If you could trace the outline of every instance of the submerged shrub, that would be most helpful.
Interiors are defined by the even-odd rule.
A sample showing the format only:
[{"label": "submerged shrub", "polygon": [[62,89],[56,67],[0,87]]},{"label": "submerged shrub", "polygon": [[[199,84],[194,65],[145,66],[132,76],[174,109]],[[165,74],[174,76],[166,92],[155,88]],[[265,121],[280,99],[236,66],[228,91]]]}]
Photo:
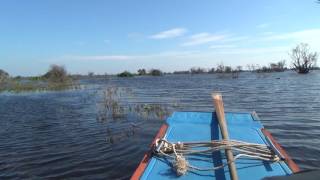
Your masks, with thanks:
[{"label": "submerged shrub", "polygon": [[1,69],[0,70],[0,83],[4,82],[5,81],[9,78],[9,74],[5,71]]},{"label": "submerged shrub", "polygon": [[119,77],[133,77],[134,75],[128,71],[125,71],[117,75]]},{"label": "submerged shrub", "polygon": [[206,69],[198,67],[192,67],[190,70],[191,74],[202,74],[206,73]]},{"label": "submerged shrub", "polygon": [[140,69],[136,72],[138,72],[138,75],[142,76],[140,75],[146,75],[147,74],[145,69]]},{"label": "submerged shrub", "polygon": [[65,83],[69,81],[70,81],[70,79],[65,68],[63,66],[55,65],[51,65],[49,71],[45,74],[42,76],[47,79],[51,82],[56,83]]},{"label": "submerged shrub", "polygon": [[227,73],[231,73],[232,71],[232,70],[231,66],[225,66],[224,72]]},{"label": "submerged shrub", "polygon": [[310,48],[308,44],[302,43],[301,43],[294,48],[289,55],[291,56],[293,69],[297,72],[301,74],[306,74],[316,65],[318,54],[317,52],[310,52]]},{"label": "submerged shrub", "polygon": [[149,72],[150,75],[155,76],[161,76],[162,75],[162,71],[158,69],[151,69]]},{"label": "submerged shrub", "polygon": [[223,73],[225,71],[225,67],[223,63],[221,63],[217,65],[216,70],[215,72],[218,73]]}]

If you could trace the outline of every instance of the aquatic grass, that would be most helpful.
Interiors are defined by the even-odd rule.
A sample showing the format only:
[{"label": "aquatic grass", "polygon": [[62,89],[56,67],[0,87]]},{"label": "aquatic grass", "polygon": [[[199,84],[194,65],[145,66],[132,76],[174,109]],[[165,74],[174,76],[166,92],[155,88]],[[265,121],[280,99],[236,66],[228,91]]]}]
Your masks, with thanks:
[{"label": "aquatic grass", "polygon": [[[117,117],[118,118],[112,117],[113,120],[119,120],[121,119],[127,121],[131,121],[127,118],[132,118],[140,120],[152,120],[154,119],[159,120],[163,120],[167,118],[172,112],[166,106],[158,104],[135,104],[128,107],[127,111],[121,112],[122,114],[121,118]],[[137,134],[141,128],[141,121],[137,121],[139,122],[132,122],[128,124],[130,125],[123,128],[120,130],[114,130],[108,127],[107,130],[106,138],[106,142],[109,144],[113,144],[122,142],[130,138],[131,138]],[[102,114],[103,118],[107,119],[107,118],[106,114]],[[133,117],[136,116],[136,118]]]},{"label": "aquatic grass", "polygon": [[70,81],[65,83],[59,83],[49,82],[41,80],[33,80],[31,81],[27,80],[23,80],[11,79],[4,83],[0,83],[0,92],[6,91],[9,92],[17,93],[24,92],[31,92],[50,91],[55,91],[71,89],[80,89],[80,85],[74,81]]},{"label": "aquatic grass", "polygon": [[[107,121],[108,119],[113,120],[127,118],[128,115],[138,116],[144,119],[149,119],[153,118],[163,120],[166,116],[170,115],[171,110],[170,112],[169,108],[164,105],[158,104],[150,104],[130,103],[126,98],[132,96],[132,90],[129,88],[112,87],[108,87],[107,89],[102,92],[102,101],[97,104],[98,111],[97,118],[98,121]],[[177,107],[177,101],[172,105]]]},{"label": "aquatic grass", "polygon": [[109,119],[113,120],[117,119],[126,118],[128,114],[133,112],[133,111],[137,105],[135,104],[130,104],[128,100],[126,99],[133,96],[132,94],[132,90],[129,88],[112,86],[105,89],[102,93],[101,101],[97,104],[98,108],[98,115],[97,119],[100,120],[105,120]]},{"label": "aquatic grass", "polygon": [[45,88],[42,84],[38,84],[31,82],[22,82],[19,80],[10,80],[6,82],[7,83],[1,85],[1,91],[15,92],[30,91],[41,90]]},{"label": "aquatic grass", "polygon": [[[100,92],[98,96],[100,101],[97,102],[97,115],[96,120],[102,123],[107,124],[106,143],[112,144],[123,141],[134,136],[139,130],[141,128],[139,123],[142,123],[143,120],[163,120],[167,118],[172,112],[173,107],[178,107],[178,103],[176,102],[171,105],[164,104],[148,103],[134,103],[130,102],[130,98],[134,97],[132,89],[124,87],[120,87],[112,86],[113,87],[108,87],[104,90]],[[124,128],[116,129],[110,128],[122,121],[126,121],[130,126],[126,125]]]},{"label": "aquatic grass", "polygon": [[98,105],[98,111],[97,120],[101,121],[105,121],[109,119],[116,119],[125,117],[125,108],[120,104],[121,98],[123,95],[123,88],[113,87],[108,87],[107,89],[102,92],[102,101],[96,105]]},{"label": "aquatic grass", "polygon": [[133,112],[142,117],[145,119],[155,118],[156,119],[163,120],[172,113],[171,112],[166,106],[159,104],[136,104],[132,109],[131,107],[131,112]]},{"label": "aquatic grass", "polygon": [[13,92],[17,93],[27,91],[27,92],[36,91],[54,91],[72,89],[80,89],[80,86],[78,82],[74,80],[71,76],[69,76],[66,70],[63,66],[53,65],[51,65],[47,73],[41,76],[21,77],[22,76],[13,77],[9,77],[9,75],[4,73],[1,73],[6,75],[7,76],[1,75],[1,77],[7,77],[5,78],[1,78],[0,85],[0,92],[6,91],[9,92]]}]

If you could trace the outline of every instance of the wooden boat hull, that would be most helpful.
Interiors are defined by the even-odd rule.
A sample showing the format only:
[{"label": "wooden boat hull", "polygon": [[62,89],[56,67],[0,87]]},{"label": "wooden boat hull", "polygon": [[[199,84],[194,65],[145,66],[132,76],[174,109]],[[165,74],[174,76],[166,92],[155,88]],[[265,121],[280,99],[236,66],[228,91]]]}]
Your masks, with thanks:
[{"label": "wooden boat hull", "polygon": [[[224,169],[222,169],[211,171],[187,172],[185,175],[178,177],[172,169],[169,162],[153,156],[151,148],[154,144],[156,139],[165,137],[168,141],[177,142],[179,141],[184,142],[207,141],[221,139],[221,135],[215,114],[211,112],[175,112],[172,116],[168,118],[166,122],[160,129],[150,147],[150,151],[145,154],[141,162],[131,178],[132,179],[173,179],[177,178],[182,179],[230,179],[227,165]],[[255,113],[226,113],[226,120],[228,127],[229,134],[231,139],[255,143],[271,145],[277,149],[280,154],[284,157],[284,161],[275,162],[273,163],[260,160],[246,159],[240,159],[236,161],[236,166],[239,178],[240,179],[262,179],[266,177],[277,176],[284,176],[292,174],[299,171],[299,167],[295,164],[281,146],[276,141],[272,136],[271,133],[264,129],[257,116]],[[208,161],[190,160],[190,163],[202,167],[211,167],[218,166],[226,162],[226,159],[223,152],[215,152],[209,157],[201,157]]]}]

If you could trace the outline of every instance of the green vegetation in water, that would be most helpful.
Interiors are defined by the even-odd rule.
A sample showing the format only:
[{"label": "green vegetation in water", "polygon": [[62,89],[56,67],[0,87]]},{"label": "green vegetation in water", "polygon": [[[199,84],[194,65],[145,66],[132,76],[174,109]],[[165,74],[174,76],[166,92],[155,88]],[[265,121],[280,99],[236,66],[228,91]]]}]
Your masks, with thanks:
[{"label": "green vegetation in water", "polygon": [[139,76],[147,75],[147,73],[145,69],[140,69],[137,71]]},{"label": "green vegetation in water", "polygon": [[154,76],[161,76],[163,74],[161,70],[157,69],[152,69],[149,71],[149,75]]},{"label": "green vegetation in water", "polygon": [[49,70],[46,74],[42,76],[24,77],[19,76],[15,77],[10,77],[9,74],[2,70],[0,70],[0,92],[3,91],[14,92],[35,91],[46,91],[57,90],[74,89],[78,89],[79,85],[75,83],[73,79],[69,76],[66,70],[63,66],[53,65],[52,65]]},{"label": "green vegetation in water", "polygon": [[[135,119],[144,120],[154,119],[159,120],[163,120],[167,118],[171,114],[172,110],[165,105],[160,104],[130,103],[129,99],[133,97],[133,93],[130,88],[118,87],[113,86],[107,88],[100,94],[101,101],[97,103],[97,107],[98,111],[97,116],[97,121],[105,123],[113,123],[117,121],[131,121],[131,118]],[[121,142],[135,135],[140,128],[141,121],[139,122],[132,121],[130,124],[123,129],[111,129],[112,126],[108,126],[107,131],[106,142],[112,144]],[[178,107],[177,102],[172,105],[172,107]]]},{"label": "green vegetation in water", "polygon": [[163,105],[157,104],[138,104],[133,107],[130,107],[130,112],[134,112],[138,114],[145,119],[154,118],[158,119],[163,120],[171,114],[170,110],[167,107]]},{"label": "green vegetation in water", "polygon": [[0,70],[0,83],[6,82],[9,78],[9,74],[5,71],[1,69]]},{"label": "green vegetation in water", "polygon": [[117,75],[119,77],[132,77],[135,75],[133,74],[128,71],[125,71]]},{"label": "green vegetation in water", "polygon": [[152,76],[159,76],[163,75],[163,72],[161,70],[157,69],[150,69],[148,72],[144,69],[139,69],[136,74],[132,73],[128,71],[125,71],[116,75],[119,77],[129,77],[138,76],[136,75],[141,76],[149,75]]},{"label": "green vegetation in water", "polygon": [[120,103],[123,92],[124,91],[128,92],[127,89],[120,88],[116,87],[109,87],[111,88],[107,88],[103,93],[102,107],[103,107],[101,112],[100,113],[100,120],[107,120],[108,117],[112,117],[114,119],[120,118],[125,116],[125,109]]},{"label": "green vegetation in water", "polygon": [[[128,97],[132,96],[132,91],[130,88],[108,87],[102,94],[102,101],[97,104],[98,110],[97,121],[104,121],[122,119],[126,119],[130,115],[138,116],[144,119],[158,119],[163,120],[172,113],[166,106],[158,104],[141,104],[129,103],[127,99]],[[173,106],[177,106],[176,102]]]}]

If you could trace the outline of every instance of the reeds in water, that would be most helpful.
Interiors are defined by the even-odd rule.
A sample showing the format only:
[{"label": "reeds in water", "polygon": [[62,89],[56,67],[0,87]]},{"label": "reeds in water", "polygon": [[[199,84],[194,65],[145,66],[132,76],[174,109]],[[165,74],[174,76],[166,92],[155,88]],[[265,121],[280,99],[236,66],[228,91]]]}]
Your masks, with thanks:
[{"label": "reeds in water", "polygon": [[120,119],[126,119],[129,115],[142,117],[144,119],[148,119],[153,118],[162,120],[166,118],[171,112],[166,105],[158,104],[133,103],[128,100],[132,97],[132,90],[129,88],[113,87],[109,87],[102,92],[102,101],[98,105],[98,109],[99,109],[98,113],[97,120],[101,121],[105,121],[109,119],[113,120]]}]

